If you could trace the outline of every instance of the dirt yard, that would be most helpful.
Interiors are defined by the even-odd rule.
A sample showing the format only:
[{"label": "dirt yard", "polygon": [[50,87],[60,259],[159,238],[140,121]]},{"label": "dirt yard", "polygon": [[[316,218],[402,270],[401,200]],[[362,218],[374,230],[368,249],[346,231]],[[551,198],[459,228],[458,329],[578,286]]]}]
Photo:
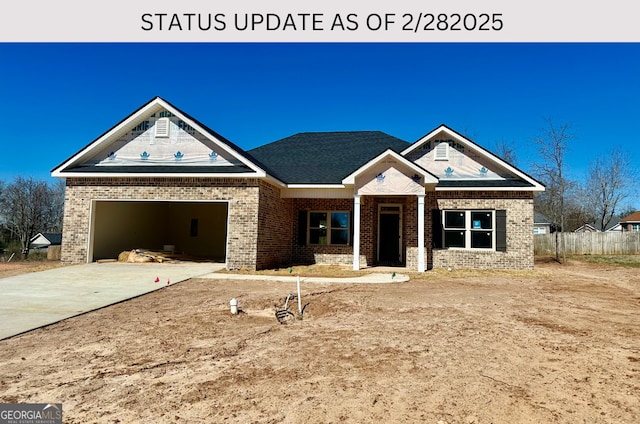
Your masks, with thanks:
[{"label": "dirt yard", "polygon": [[8,277],[21,274],[51,269],[63,266],[59,261],[16,261],[12,262],[0,262],[0,278]]},{"label": "dirt yard", "polygon": [[[406,283],[391,285],[302,285],[302,303],[308,303],[303,319],[280,325],[274,317],[274,305],[282,305],[287,294],[296,290],[292,284],[193,279],[129,301],[0,342],[0,402],[62,402],[65,423],[153,423],[174,422],[203,423],[311,423],[364,422],[467,423],[640,423],[640,278],[636,269],[572,262],[564,267],[547,261],[538,264],[534,272],[501,273],[429,272]],[[236,317],[229,314],[229,299],[236,297],[243,312]]]}]

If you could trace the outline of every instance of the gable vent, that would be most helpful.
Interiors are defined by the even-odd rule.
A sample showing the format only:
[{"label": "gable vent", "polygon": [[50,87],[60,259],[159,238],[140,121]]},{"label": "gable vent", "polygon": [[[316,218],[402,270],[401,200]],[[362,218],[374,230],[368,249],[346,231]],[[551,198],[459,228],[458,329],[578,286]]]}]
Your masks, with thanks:
[{"label": "gable vent", "polygon": [[435,147],[435,155],[434,159],[437,160],[448,160],[449,146],[450,145],[446,142],[439,142]]},{"label": "gable vent", "polygon": [[155,124],[155,136],[158,137],[169,137],[170,133],[170,127],[169,122],[170,122],[168,117],[162,117],[157,120]]}]

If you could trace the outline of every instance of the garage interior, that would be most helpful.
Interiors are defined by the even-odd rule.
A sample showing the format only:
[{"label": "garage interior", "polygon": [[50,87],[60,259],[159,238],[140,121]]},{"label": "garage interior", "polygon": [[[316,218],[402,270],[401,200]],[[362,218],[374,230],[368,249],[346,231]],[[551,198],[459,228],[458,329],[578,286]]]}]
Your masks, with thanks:
[{"label": "garage interior", "polygon": [[134,201],[94,201],[91,226],[92,232],[89,254],[89,262],[106,259],[116,259],[121,252],[137,249],[161,251],[168,247],[173,247],[175,252],[197,260],[208,260],[218,262],[226,262],[228,202]]}]

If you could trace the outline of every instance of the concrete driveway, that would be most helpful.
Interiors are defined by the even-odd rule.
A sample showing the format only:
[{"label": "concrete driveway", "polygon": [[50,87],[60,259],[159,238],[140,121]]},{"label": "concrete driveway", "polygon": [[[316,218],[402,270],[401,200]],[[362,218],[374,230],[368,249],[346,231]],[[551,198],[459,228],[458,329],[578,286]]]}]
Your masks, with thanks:
[{"label": "concrete driveway", "polygon": [[0,279],[0,340],[71,317],[148,293],[178,282],[208,274],[223,268],[225,264],[207,263],[186,263],[172,264],[146,263],[142,264],[126,263],[93,263],[64,267]]}]

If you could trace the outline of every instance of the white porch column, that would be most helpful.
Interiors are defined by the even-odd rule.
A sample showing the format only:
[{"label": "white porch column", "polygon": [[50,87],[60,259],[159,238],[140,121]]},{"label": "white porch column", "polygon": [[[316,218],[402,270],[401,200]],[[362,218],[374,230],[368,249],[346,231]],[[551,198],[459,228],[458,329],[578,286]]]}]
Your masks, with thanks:
[{"label": "white porch column", "polygon": [[418,221],[418,272],[425,272],[425,247],[425,238],[424,217],[424,213],[425,195],[418,195],[417,198],[418,203],[417,207]]},{"label": "white porch column", "polygon": [[361,196],[356,194],[354,197],[354,201],[353,224],[354,228],[353,235],[353,270],[360,270],[360,221],[361,207],[360,198]]}]

